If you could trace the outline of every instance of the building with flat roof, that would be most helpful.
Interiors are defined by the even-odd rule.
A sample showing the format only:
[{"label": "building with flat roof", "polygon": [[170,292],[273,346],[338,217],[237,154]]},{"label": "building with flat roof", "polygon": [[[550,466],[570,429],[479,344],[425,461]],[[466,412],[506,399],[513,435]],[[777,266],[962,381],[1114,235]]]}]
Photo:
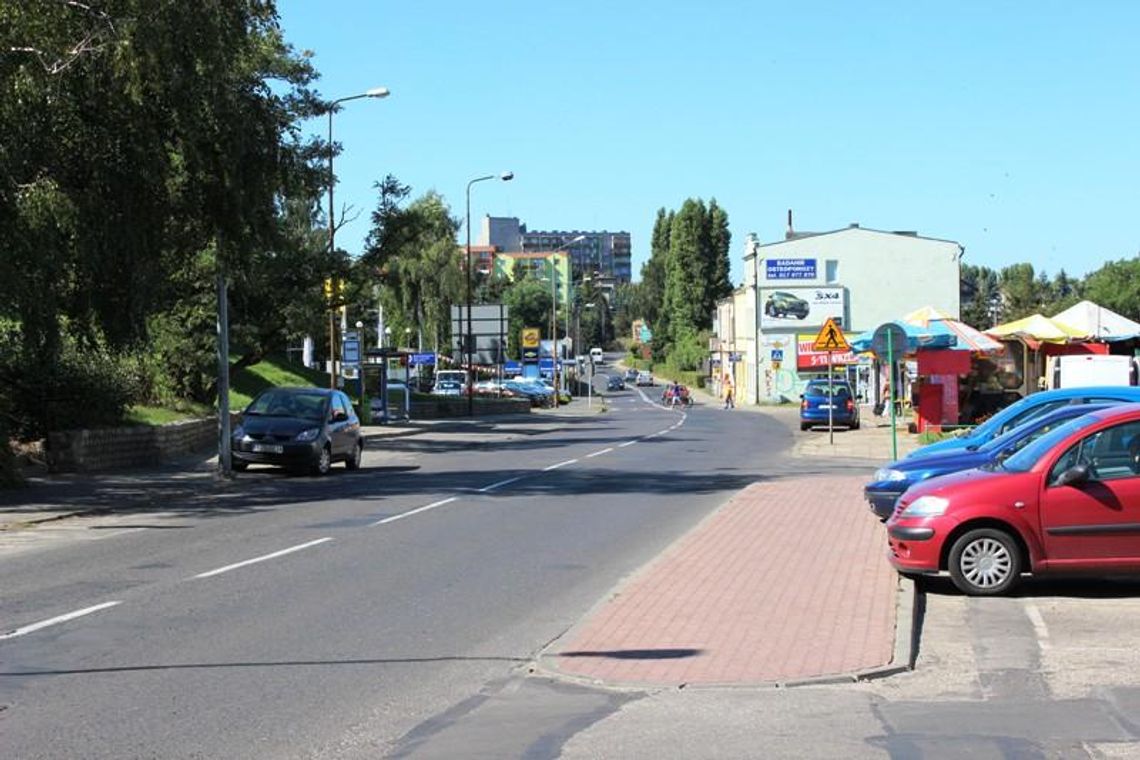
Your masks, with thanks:
[{"label": "building with flat roof", "polygon": [[531,231],[515,217],[492,217],[488,215],[483,219],[479,235],[479,245],[495,246],[499,251],[520,251],[526,253],[547,253],[563,249],[569,252],[575,278],[599,272],[603,278],[618,284],[631,282],[632,276],[632,253],[630,233],[602,231]]}]

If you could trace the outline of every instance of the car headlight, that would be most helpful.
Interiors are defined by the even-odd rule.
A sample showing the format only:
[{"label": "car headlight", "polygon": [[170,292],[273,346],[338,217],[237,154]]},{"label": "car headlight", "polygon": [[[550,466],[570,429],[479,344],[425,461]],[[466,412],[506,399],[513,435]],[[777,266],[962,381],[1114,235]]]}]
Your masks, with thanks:
[{"label": "car headlight", "polygon": [[245,432],[243,426],[239,425],[232,430],[232,437],[235,439],[243,439],[245,436]]},{"label": "car headlight", "polygon": [[944,514],[949,505],[948,499],[930,495],[926,495],[918,498],[906,507],[903,511],[901,516],[910,517],[927,517],[940,516]]},{"label": "car headlight", "polygon": [[295,440],[303,442],[312,441],[316,439],[320,433],[320,428],[311,428],[300,431],[295,437]]},{"label": "car headlight", "polygon": [[887,468],[880,468],[875,472],[874,479],[876,481],[901,481],[907,479],[907,475],[903,472],[895,469]]}]

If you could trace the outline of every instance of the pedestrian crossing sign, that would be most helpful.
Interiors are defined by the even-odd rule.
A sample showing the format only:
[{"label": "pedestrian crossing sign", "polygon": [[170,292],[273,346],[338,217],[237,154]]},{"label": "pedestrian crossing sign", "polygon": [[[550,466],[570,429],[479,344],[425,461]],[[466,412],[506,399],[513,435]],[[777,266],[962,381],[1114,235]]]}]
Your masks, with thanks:
[{"label": "pedestrian crossing sign", "polygon": [[821,352],[845,352],[850,351],[850,347],[841,329],[835,322],[833,318],[828,318],[818,334],[813,345],[813,350]]}]

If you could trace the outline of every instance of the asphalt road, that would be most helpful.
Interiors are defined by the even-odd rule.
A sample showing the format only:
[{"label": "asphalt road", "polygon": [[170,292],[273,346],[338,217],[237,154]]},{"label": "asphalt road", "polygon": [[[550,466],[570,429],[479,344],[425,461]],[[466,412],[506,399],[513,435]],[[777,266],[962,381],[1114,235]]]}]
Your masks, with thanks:
[{"label": "asphalt road", "polygon": [[[0,719],[5,757],[374,757],[385,754],[430,755],[447,746],[443,729],[505,688],[518,691],[517,679],[544,645],[578,621],[606,593],[750,481],[796,468],[779,457],[790,441],[788,429],[764,417],[723,413],[713,405],[683,414],[653,406],[632,390],[614,396],[605,415],[565,417],[391,441],[381,451],[369,451],[364,470],[317,480],[253,471],[236,493],[177,499],[160,510],[102,517],[76,527],[81,536],[0,553],[4,639],[0,640]],[[484,739],[488,755],[549,755],[577,730],[619,708],[621,696],[560,685],[543,686],[545,717],[518,715],[530,728],[515,734],[499,731]]]}]

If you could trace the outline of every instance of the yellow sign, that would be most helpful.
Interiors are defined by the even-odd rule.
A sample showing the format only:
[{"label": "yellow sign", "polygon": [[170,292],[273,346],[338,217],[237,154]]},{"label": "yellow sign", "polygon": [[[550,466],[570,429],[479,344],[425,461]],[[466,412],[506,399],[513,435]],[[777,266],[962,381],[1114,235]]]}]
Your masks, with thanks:
[{"label": "yellow sign", "polygon": [[842,331],[835,322],[833,318],[828,318],[815,339],[812,350],[823,352],[849,352],[850,347]]},{"label": "yellow sign", "polygon": [[521,343],[523,348],[538,348],[540,345],[540,328],[523,328],[521,332]]}]

